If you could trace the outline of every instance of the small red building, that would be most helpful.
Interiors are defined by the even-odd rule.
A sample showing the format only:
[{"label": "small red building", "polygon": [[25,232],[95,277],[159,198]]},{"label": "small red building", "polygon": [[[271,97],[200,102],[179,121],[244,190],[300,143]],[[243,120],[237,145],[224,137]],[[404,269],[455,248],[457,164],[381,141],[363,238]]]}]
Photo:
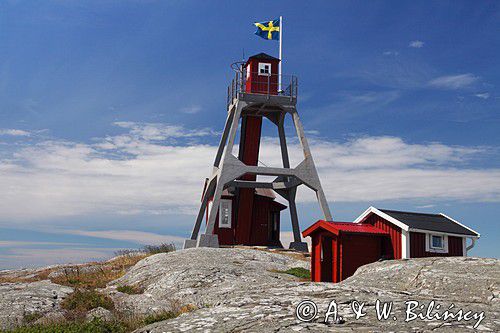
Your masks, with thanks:
[{"label": "small red building", "polygon": [[245,91],[249,93],[277,95],[278,91],[279,64],[280,60],[265,53],[260,53],[249,58],[244,66],[246,78],[245,83]]},{"label": "small red building", "polygon": [[[480,234],[455,220],[441,213],[437,214],[406,212],[381,209],[370,207],[364,212],[352,223],[342,223],[319,221],[314,224],[303,232],[303,237],[312,236],[311,277],[312,281],[338,282],[350,276],[362,265],[382,259],[401,259],[438,256],[466,256],[468,251],[473,247]],[[467,238],[471,238],[471,244],[467,247]]]},{"label": "small red building", "polygon": [[361,266],[378,260],[385,255],[384,250],[390,241],[388,232],[367,224],[361,224],[334,222],[329,222],[320,220],[307,229],[303,233],[304,237],[310,236],[312,238],[311,261],[311,277],[312,281],[333,282],[339,282],[348,277],[354,274],[357,268]]},{"label": "small red building", "polygon": [[[237,204],[238,197],[226,190],[223,193],[215,224],[214,233],[218,235],[219,244],[223,246],[240,245],[248,245],[278,247],[282,247],[280,240],[280,212],[288,207],[276,201],[274,191],[267,189],[252,189],[252,208],[244,214],[249,214],[248,219],[248,223],[238,225],[238,221],[247,221],[237,217],[237,210],[233,209]],[[205,217],[208,222],[208,209]]]}]

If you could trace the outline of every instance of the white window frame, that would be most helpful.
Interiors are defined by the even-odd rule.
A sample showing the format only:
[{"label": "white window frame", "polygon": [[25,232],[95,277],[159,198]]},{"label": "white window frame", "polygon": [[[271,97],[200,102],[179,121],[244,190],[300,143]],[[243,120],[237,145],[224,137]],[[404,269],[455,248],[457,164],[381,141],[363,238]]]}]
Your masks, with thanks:
[{"label": "white window frame", "polygon": [[[272,68],[271,63],[258,63],[258,75],[265,76],[271,76],[272,72]],[[262,73],[261,70],[265,69],[266,66],[270,67],[269,68],[269,73]]]},{"label": "white window frame", "polygon": [[[227,199],[223,199],[220,201],[219,210],[219,222],[218,224],[219,228],[231,228],[232,226],[232,200]],[[227,205],[228,211],[228,216],[227,223],[225,223],[223,215],[224,207],[224,205]]]},{"label": "white window frame", "polygon": [[[448,253],[448,235],[440,233],[426,233],[426,252],[439,253]],[[439,248],[433,247],[432,244],[432,237],[434,236],[441,237],[443,241],[443,247]]]},{"label": "white window frame", "polygon": [[251,63],[249,63],[246,68],[246,79],[249,79],[251,71]]}]

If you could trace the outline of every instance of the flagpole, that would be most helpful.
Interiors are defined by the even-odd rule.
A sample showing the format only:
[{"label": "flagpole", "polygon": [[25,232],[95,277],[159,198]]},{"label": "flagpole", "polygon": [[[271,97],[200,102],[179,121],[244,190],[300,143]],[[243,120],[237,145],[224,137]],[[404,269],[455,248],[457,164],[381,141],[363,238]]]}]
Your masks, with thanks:
[{"label": "flagpole", "polygon": [[282,90],[282,43],[283,23],[283,19],[281,15],[280,17],[280,21],[279,28],[280,26],[279,33],[279,60],[280,58],[279,67],[279,78],[278,76],[279,82],[279,92],[283,91]]}]

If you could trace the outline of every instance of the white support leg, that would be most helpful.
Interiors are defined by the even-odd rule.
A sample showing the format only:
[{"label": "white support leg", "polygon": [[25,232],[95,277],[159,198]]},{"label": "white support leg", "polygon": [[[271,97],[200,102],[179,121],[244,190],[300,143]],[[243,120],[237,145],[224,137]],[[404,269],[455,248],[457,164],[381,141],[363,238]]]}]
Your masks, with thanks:
[{"label": "white support leg", "polygon": [[292,111],[292,115],[295,127],[303,152],[305,160],[309,160],[309,163],[306,163],[308,170],[310,178],[314,179],[316,184],[314,184],[317,198],[321,210],[322,210],[324,217],[326,221],[333,221],[332,217],[326,197],[322,188],[312,156],[306,136],[299,116],[296,110]]}]

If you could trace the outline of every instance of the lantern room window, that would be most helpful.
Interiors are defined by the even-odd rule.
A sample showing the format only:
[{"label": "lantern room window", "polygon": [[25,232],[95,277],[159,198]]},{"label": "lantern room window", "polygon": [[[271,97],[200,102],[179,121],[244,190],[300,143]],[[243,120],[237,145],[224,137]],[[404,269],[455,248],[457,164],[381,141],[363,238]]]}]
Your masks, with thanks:
[{"label": "lantern room window", "polygon": [[221,200],[219,210],[219,228],[231,228],[232,222],[231,223],[232,211],[232,201],[230,200]]},{"label": "lantern room window", "polygon": [[271,63],[259,63],[258,66],[258,73],[259,75],[270,76],[271,74]]}]

